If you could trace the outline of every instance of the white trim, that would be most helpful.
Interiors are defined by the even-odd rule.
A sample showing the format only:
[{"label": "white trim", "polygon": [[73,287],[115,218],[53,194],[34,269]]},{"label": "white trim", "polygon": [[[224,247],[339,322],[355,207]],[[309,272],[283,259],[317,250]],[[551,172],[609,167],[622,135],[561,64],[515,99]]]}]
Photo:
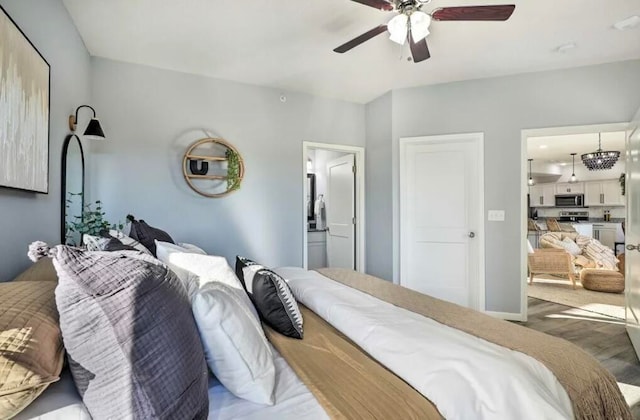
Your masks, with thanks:
[{"label": "white trim", "polygon": [[531,129],[525,129],[521,130],[521,172],[520,176],[521,180],[520,184],[521,210],[521,254],[520,258],[521,264],[521,286],[520,317],[523,322],[526,322],[528,318],[527,279],[527,259],[528,249],[527,245],[528,223],[527,200],[528,188],[527,181],[528,177],[527,170],[527,161],[528,155],[527,140],[529,137],[550,136],[555,136],[575,134],[585,134],[597,132],[624,131],[628,128],[629,123],[612,123],[606,124],[558,127]]},{"label": "white trim", "polygon": [[394,274],[394,283],[399,284],[401,276],[402,242],[400,225],[402,212],[401,203],[402,169],[404,162],[404,155],[403,151],[407,144],[420,142],[427,143],[439,143],[453,141],[472,143],[476,146],[478,161],[478,175],[477,185],[479,210],[476,230],[477,238],[479,239],[478,256],[478,267],[479,273],[476,288],[476,292],[477,310],[484,311],[486,307],[485,250],[486,245],[484,217],[485,210],[484,195],[484,132],[475,132],[473,133],[467,133],[410,137],[404,137],[399,139],[399,162],[397,170],[398,176],[398,212],[394,217],[398,227],[399,248],[397,278]]},{"label": "white trim", "polygon": [[[307,182],[306,178],[308,153],[309,149],[318,149],[341,152],[353,153],[355,157],[356,173],[356,208],[357,212],[356,217],[356,271],[364,273],[366,269],[365,203],[365,147],[334,144],[303,141],[303,151],[302,155],[303,175],[302,206],[302,212],[306,216],[306,201],[307,193],[306,188]],[[303,268],[308,269],[307,228],[307,217],[303,216]]]},{"label": "white trim", "polygon": [[509,321],[513,321],[526,322],[526,319],[523,319],[521,313],[496,312],[492,311],[486,311],[485,313],[495,318],[501,319]]}]

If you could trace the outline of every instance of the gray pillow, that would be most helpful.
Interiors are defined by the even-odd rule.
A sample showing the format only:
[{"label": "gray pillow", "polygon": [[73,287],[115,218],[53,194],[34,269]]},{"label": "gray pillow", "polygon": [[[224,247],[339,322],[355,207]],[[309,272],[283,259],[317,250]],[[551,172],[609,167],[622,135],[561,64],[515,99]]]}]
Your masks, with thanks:
[{"label": "gray pillow", "polygon": [[175,242],[167,232],[149,225],[143,220],[136,220],[133,215],[128,215],[127,219],[130,223],[130,227],[129,236],[138,241],[143,245],[156,257],[156,247],[155,240],[175,244]]},{"label": "gray pillow", "polygon": [[56,292],[56,301],[60,317],[60,325],[74,380],[84,402],[93,418],[174,419],[206,419],[208,414],[207,369],[202,347],[186,293],[176,276],[157,260],[143,253],[119,252],[86,252],[80,249],[58,245],[48,253],[53,256],[59,280]]}]

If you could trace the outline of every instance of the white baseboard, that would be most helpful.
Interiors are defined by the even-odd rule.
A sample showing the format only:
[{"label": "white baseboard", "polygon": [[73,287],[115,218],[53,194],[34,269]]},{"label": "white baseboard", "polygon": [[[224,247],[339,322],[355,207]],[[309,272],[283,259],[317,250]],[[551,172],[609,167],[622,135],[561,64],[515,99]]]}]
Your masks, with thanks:
[{"label": "white baseboard", "polygon": [[491,316],[497,318],[510,321],[518,321],[522,322],[526,321],[525,317],[520,313],[495,312],[493,311],[485,311],[486,314]]}]

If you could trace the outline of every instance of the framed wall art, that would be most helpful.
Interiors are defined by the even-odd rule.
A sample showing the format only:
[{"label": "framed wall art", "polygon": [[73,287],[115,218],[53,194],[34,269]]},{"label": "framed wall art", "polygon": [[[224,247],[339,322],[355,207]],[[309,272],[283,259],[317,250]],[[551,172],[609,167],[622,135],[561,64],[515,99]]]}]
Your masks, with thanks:
[{"label": "framed wall art", "polygon": [[1,6],[0,9],[0,187],[5,187],[42,193],[48,193],[49,173],[50,65]]}]

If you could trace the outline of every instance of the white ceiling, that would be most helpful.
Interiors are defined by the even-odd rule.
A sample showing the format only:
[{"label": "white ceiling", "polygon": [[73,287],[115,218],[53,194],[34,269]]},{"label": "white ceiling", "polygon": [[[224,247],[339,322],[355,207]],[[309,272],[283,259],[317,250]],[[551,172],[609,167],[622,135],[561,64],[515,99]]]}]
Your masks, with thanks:
[{"label": "white ceiling", "polygon": [[[381,11],[346,0],[253,0],[249,1],[217,0],[63,0],[90,53],[96,56],[219,78],[365,103],[394,88],[406,87],[594,64],[640,58],[640,28],[620,32],[611,27],[615,22],[640,13],[640,0],[580,0],[458,0],[454,1],[434,0],[422,10],[428,11],[445,6],[516,3],[516,10],[508,22],[433,22],[428,40],[432,58],[417,65],[407,61],[408,47],[402,48],[392,42],[383,34],[345,54],[335,54],[332,49],[389,19],[395,14]],[[577,48],[565,53],[554,52],[557,47],[568,42],[576,42]]]},{"label": "white ceiling", "polygon": [[[576,152],[576,163],[580,162],[580,156],[585,153],[592,152],[598,149],[598,133],[591,134],[583,134],[537,137],[530,137],[527,141],[528,157],[538,161],[553,163],[571,163],[571,153]],[[610,132],[608,133],[602,133],[602,150],[620,151],[624,156],[626,132]]]}]

